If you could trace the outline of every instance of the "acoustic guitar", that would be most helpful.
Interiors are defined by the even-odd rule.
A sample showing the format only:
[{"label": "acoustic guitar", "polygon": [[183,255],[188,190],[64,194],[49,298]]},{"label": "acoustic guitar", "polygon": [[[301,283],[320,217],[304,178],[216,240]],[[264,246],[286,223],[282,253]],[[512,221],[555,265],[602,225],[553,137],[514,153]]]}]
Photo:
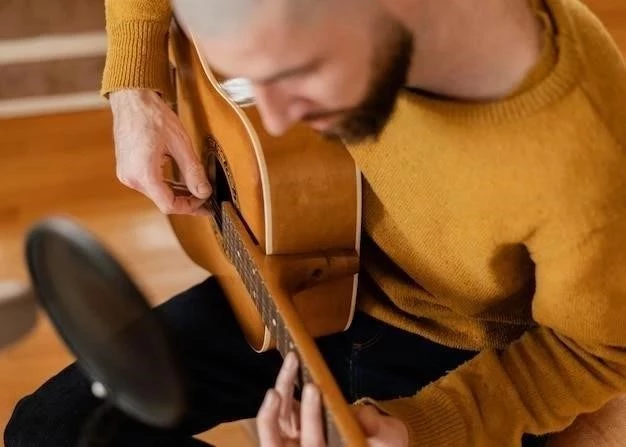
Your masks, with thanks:
[{"label": "acoustic guitar", "polygon": [[[170,62],[175,93],[174,107],[204,164],[214,191],[207,204],[210,216],[169,215],[168,220],[183,249],[192,260],[216,278],[223,290],[249,344],[257,353],[276,348],[283,356],[294,350],[300,359],[300,383],[314,382],[321,391],[328,445],[365,446],[365,438],[353,414],[315,344],[314,338],[345,330],[349,327],[354,313],[358,277],[361,222],[361,174],[342,143],[326,139],[304,125],[295,127],[281,137],[274,137],[265,132],[258,111],[243,79],[227,79],[212,71],[198,50],[192,34],[188,35],[174,22],[169,39]],[[175,166],[170,166],[170,184],[178,193],[189,194]]]}]

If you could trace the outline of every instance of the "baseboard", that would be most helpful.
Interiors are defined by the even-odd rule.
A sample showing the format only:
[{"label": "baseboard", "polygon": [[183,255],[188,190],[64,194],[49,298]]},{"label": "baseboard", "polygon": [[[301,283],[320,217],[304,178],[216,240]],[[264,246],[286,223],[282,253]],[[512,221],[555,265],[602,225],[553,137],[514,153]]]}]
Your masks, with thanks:
[{"label": "baseboard", "polygon": [[69,94],[21,98],[5,100],[0,101],[0,118],[9,118],[33,116],[87,110],[102,109],[108,106],[108,101],[101,97],[98,92],[82,92]]},{"label": "baseboard", "polygon": [[62,35],[45,35],[20,39],[12,39],[0,40],[0,66],[20,63],[39,62],[49,60],[57,60],[98,56],[106,54],[107,42],[106,33],[102,31]]},{"label": "baseboard", "polygon": [[0,101],[23,98],[62,95],[99,91],[101,87],[101,78],[106,61],[104,56],[92,56],[90,57],[56,59],[25,63],[19,63],[0,66]]}]

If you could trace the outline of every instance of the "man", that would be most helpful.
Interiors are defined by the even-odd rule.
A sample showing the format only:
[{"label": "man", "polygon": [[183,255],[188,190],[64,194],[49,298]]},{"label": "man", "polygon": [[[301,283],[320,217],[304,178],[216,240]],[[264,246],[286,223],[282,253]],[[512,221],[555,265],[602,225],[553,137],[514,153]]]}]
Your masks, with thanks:
[{"label": "man", "polygon": [[[354,405],[371,445],[468,446],[537,445],[540,435],[562,431],[579,415],[593,412],[626,391],[626,334],[622,321],[626,312],[626,186],[624,180],[626,132],[620,118],[626,105],[626,67],[617,49],[595,17],[578,0],[513,1],[413,0],[400,18],[374,0],[314,1],[179,0],[172,2],[182,23],[195,33],[206,60],[224,74],[251,79],[265,127],[277,135],[299,120],[321,132],[342,138],[364,174],[363,280],[355,322],[347,332],[319,339],[319,346],[346,396]],[[162,433],[128,420],[116,433],[115,445],[197,445],[184,437],[223,422],[257,415],[262,445],[320,445],[318,396],[314,387],[305,392],[299,413],[290,398],[295,363],[272,353],[256,355],[247,347],[215,283],[209,280],[177,296],[156,310],[175,333],[191,386],[192,408],[178,430]],[[146,194],[166,213],[195,213],[211,191],[179,122],[165,104],[169,96],[165,46],[171,11],[164,0],[135,2],[107,0],[109,52],[102,91],[110,97],[114,117],[118,175],[124,183]],[[5,436],[6,445],[70,445],[96,405],[83,378],[72,365],[18,404]],[[177,201],[159,178],[160,161],[170,154],[182,168],[195,200]]]}]

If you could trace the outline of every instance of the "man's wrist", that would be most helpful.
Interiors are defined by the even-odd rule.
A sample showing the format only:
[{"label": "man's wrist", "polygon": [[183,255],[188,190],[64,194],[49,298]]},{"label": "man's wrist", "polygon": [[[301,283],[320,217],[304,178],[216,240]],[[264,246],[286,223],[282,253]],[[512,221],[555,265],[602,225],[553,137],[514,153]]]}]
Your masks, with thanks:
[{"label": "man's wrist", "polygon": [[109,95],[109,102],[113,111],[118,107],[122,107],[130,103],[144,103],[152,99],[160,98],[159,93],[155,90],[143,88],[126,88],[113,91]]}]

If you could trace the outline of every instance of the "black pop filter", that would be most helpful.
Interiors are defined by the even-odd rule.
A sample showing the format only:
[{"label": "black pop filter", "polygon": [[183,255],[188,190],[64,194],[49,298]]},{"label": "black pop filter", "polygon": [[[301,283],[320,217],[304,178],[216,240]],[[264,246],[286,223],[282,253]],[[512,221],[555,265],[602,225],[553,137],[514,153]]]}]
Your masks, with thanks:
[{"label": "black pop filter", "polygon": [[130,416],[150,425],[167,428],[175,425],[184,410],[184,394],[181,374],[165,329],[150,308],[147,300],[125,270],[93,236],[74,222],[63,218],[49,218],[38,223],[28,231],[26,241],[26,259],[35,294],[61,337],[76,357],[79,366],[93,382],[96,395],[106,396],[110,403]]}]

